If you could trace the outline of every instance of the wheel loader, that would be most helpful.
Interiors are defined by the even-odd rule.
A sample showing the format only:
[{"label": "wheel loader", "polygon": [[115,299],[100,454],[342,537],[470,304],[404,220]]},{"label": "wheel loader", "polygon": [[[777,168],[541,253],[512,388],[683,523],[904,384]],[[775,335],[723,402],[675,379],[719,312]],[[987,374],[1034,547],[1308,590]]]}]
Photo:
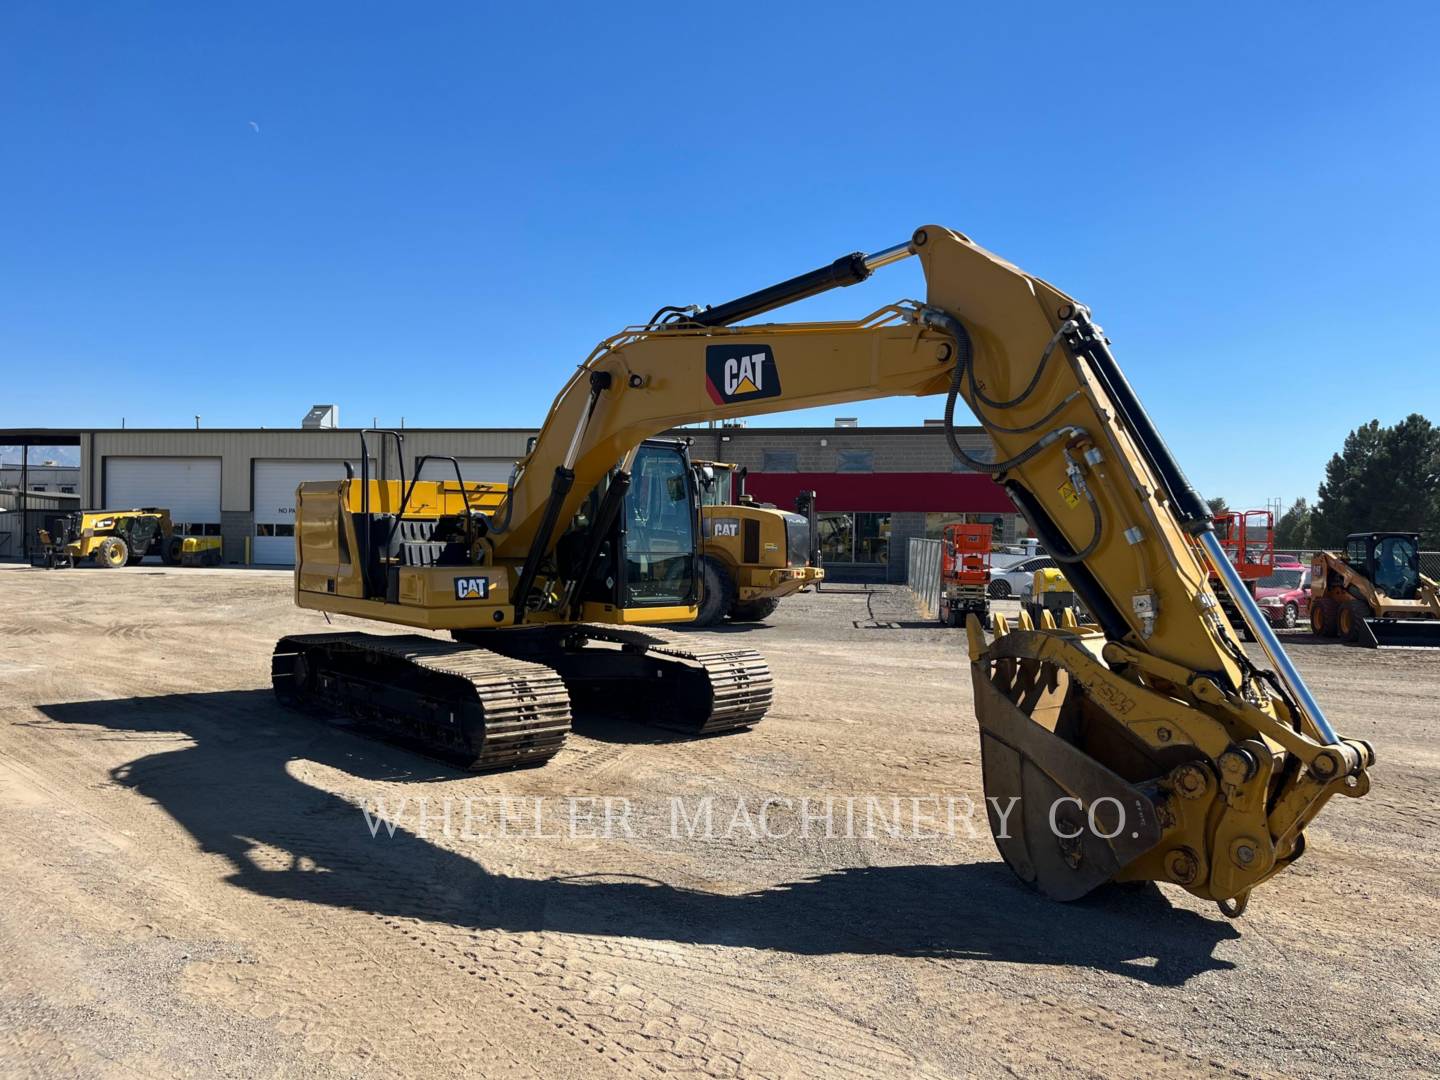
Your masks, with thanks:
[{"label": "wheel loader", "polygon": [[757,505],[742,492],[743,474],[732,464],[698,460],[701,491],[702,552],[700,570],[702,586],[696,625],[712,626],[727,618],[733,622],[759,622],[773,613],[782,598],[823,580],[824,570],[812,564],[810,523],[808,516]]},{"label": "wheel loader", "polygon": [[1343,553],[1319,552],[1312,559],[1310,611],[1313,632],[1322,637],[1335,637],[1370,647],[1440,647],[1440,586],[1419,571],[1419,534],[1395,532],[1350,533]]},{"label": "wheel loader", "polygon": [[[654,625],[695,618],[701,595],[700,492],[683,448],[646,442],[674,426],[899,395],[943,395],[946,441],[961,463],[1000,482],[1095,621],[994,617],[991,637],[972,613],[965,626],[991,829],[1002,858],[1020,879],[1056,900],[1074,899],[1111,880],[1162,880],[1240,915],[1253,889],[1304,854],[1306,826],[1333,795],[1364,796],[1375,754],[1367,743],[1338,736],[1217,542],[1207,505],[1185,478],[1085,306],[950,229],[925,225],[904,242],[871,254],[857,253],[714,307],[670,306],[602,341],[560,388],[536,442],[505,485],[472,482],[405,478],[400,432],[362,432],[359,476],[302,484],[297,492],[295,598],[299,607],[451,635],[329,632],[282,637],[272,657],[272,683],[282,701],[340,717],[476,770],[542,764],[563,745],[573,704],[628,711],[645,721],[701,735],[742,730],[762,721],[775,693],[768,665],[754,650],[709,646]],[[857,283],[908,257],[921,263],[924,299],[900,299],[851,321],[750,322],[792,302]],[[972,459],[956,437],[955,410],[962,399],[994,442],[994,460]],[[1253,660],[1207,582],[1215,569],[1263,656]],[[373,476],[367,438],[396,452],[378,457]]]}]

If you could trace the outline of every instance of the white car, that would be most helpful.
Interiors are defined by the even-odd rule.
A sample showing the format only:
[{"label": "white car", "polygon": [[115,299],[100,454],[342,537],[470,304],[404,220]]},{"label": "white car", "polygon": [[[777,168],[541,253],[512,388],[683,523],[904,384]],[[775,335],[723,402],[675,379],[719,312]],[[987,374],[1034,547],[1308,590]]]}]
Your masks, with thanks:
[{"label": "white car", "polygon": [[1003,568],[992,569],[991,579],[988,589],[988,594],[991,599],[1002,599],[1021,596],[1029,592],[1035,571],[1044,568],[1052,568],[1057,565],[1054,559],[1048,556],[1036,556]]}]

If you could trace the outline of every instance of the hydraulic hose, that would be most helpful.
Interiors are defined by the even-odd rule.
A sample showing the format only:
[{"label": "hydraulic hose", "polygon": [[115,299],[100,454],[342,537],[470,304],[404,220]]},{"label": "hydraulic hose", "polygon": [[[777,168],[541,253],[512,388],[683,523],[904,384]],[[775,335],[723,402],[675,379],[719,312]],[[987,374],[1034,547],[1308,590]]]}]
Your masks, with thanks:
[{"label": "hydraulic hose", "polygon": [[[968,370],[973,392],[975,387],[972,365],[973,349],[969,333],[958,320],[943,312],[927,312],[926,321],[952,336],[956,352],[956,360],[946,397],[943,426],[948,446],[957,458],[976,471],[998,473],[1008,471],[1028,461],[1061,438],[1084,433],[1071,425],[1053,429],[1016,456],[1001,462],[983,462],[971,457],[959,444],[954,431],[954,413],[961,386]],[[1098,546],[1102,532],[1102,517],[1094,496],[1087,485],[1079,485],[1091,512],[1093,526],[1090,540],[1081,550],[1069,555],[1050,549],[1050,556],[1062,563],[1079,563],[1090,557]],[[1004,403],[985,398],[996,407],[1008,407],[1022,401],[1032,393],[1061,334],[1057,331],[1048,346],[1027,389],[1009,402]],[[1049,412],[1040,422],[1023,429],[1008,429],[993,424],[977,412],[977,416],[985,426],[1006,433],[1022,433],[1039,427],[1054,417],[1071,399],[1072,394]]]}]

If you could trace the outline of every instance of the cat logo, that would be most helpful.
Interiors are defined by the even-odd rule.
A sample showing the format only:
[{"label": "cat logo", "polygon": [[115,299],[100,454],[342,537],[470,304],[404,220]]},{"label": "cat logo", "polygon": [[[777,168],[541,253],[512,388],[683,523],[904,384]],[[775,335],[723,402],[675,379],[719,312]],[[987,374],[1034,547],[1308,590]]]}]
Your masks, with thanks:
[{"label": "cat logo", "polygon": [[714,537],[739,537],[739,520],[735,518],[714,518],[706,520],[705,524],[710,527],[710,535]]},{"label": "cat logo", "polygon": [[456,600],[484,599],[488,598],[489,588],[488,577],[459,577],[454,580]]},{"label": "cat logo", "polygon": [[769,345],[711,345],[706,348],[706,388],[712,400],[717,404],[778,396],[782,392],[772,350]]}]

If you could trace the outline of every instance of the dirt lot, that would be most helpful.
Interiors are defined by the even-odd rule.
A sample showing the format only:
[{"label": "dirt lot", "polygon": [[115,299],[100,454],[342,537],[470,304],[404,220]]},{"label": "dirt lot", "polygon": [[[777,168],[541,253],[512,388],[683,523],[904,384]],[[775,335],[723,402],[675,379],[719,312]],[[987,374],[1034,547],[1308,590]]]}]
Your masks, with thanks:
[{"label": "dirt lot", "polygon": [[[1294,636],[1293,655],[1341,732],[1373,740],[1380,756],[1369,798],[1333,802],[1312,830],[1308,858],[1259,891],[1238,923],[1176,889],[1114,888],[1064,907],[1033,897],[999,863],[979,813],[973,839],[946,818],[980,795],[977,740],[961,634],[920,621],[901,592],[824,594],[789,600],[769,625],[731,635],[767,653],[777,676],[776,708],[757,731],[697,742],[674,741],[639,726],[582,715],[567,748],[543,770],[474,777],[277,708],[268,691],[268,651],[280,633],[324,629],[323,618],[291,607],[288,574],[234,570],[43,571],[0,568],[0,1074],[23,1076],[652,1076],[1287,1075],[1426,1077],[1440,1069],[1439,655],[1358,650]],[[853,805],[858,838],[827,835],[767,798],[821,805],[830,795],[835,833]],[[712,795],[712,830],[688,834]]]}]

